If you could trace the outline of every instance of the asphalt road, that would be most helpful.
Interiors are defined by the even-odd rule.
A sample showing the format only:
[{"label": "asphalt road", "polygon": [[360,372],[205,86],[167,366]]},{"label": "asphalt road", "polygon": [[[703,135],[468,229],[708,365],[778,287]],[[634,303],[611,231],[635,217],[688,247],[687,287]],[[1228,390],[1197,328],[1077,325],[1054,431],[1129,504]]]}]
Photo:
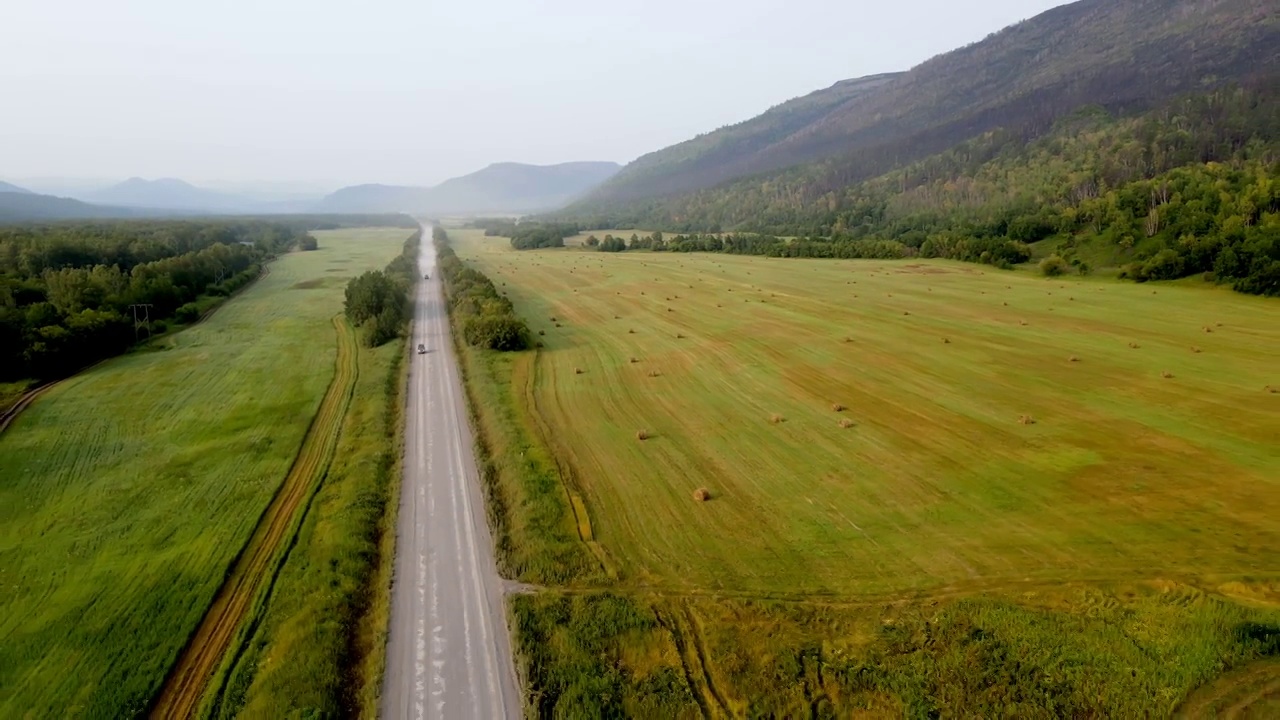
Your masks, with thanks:
[{"label": "asphalt road", "polygon": [[[490,720],[523,716],[506,620],[502,580],[497,574],[478,473],[475,465],[464,394],[450,341],[442,290],[435,268],[430,226],[424,226],[415,309],[407,403],[405,451],[386,670],[383,684],[381,716],[389,720],[408,718],[473,718]],[[416,354],[419,342],[427,347],[427,354]]]}]

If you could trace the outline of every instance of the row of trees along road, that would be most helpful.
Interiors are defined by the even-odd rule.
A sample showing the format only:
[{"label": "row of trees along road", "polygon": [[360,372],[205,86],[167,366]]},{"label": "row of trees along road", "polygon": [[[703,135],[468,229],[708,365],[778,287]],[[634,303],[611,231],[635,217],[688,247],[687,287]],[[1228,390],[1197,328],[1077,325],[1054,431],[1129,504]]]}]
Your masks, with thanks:
[{"label": "row of trees along road", "polygon": [[382,271],[369,271],[349,281],[345,293],[345,314],[352,324],[361,329],[361,341],[368,347],[376,347],[402,336],[412,315],[411,304],[412,290],[417,276],[416,259],[421,239],[421,229],[405,242],[403,252]]},{"label": "row of trees along road", "polygon": [[[137,333],[160,333],[174,324],[195,321],[205,311],[258,276],[263,262],[310,239],[300,226],[254,220],[240,221],[205,220],[197,221],[121,221],[0,228],[0,381],[57,379],[97,361],[126,351],[136,340]],[[150,318],[149,328],[135,329],[135,310],[140,318]]]}]

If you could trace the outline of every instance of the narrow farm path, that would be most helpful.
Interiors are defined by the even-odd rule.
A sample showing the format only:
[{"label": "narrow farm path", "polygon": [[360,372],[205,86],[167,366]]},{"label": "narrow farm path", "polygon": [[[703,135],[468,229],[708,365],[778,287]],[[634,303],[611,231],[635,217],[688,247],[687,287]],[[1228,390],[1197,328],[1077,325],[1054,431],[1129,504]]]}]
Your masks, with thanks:
[{"label": "narrow farm path", "polygon": [[282,550],[301,522],[301,511],[324,477],[333,456],[342,422],[356,382],[357,368],[354,330],[342,316],[334,317],[338,346],[335,375],[307,432],[294,463],[275,496],[265,510],[247,544],[237,559],[204,618],[182,652],[156,700],[151,715],[155,718],[187,718],[193,716],[199,707],[209,681],[216,672],[255,601],[269,585],[284,557]]}]

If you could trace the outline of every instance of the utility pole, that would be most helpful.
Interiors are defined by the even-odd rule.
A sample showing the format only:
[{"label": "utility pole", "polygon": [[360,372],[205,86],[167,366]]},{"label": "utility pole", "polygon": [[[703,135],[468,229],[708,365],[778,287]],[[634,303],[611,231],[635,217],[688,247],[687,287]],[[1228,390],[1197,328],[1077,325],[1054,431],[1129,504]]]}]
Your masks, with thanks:
[{"label": "utility pole", "polygon": [[[139,329],[145,327],[147,334],[149,340],[151,336],[149,310],[154,305],[145,303],[141,303],[130,305],[134,317],[135,341],[139,341]],[[139,317],[139,307],[143,312],[141,319]]]}]

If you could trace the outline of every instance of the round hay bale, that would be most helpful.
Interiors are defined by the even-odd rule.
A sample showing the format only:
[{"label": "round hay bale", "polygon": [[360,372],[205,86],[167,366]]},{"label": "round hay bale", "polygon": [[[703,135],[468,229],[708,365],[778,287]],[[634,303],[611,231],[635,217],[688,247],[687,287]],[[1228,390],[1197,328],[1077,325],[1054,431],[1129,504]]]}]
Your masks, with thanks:
[{"label": "round hay bale", "polygon": [[648,433],[644,430],[639,430],[636,434],[637,440],[642,441],[649,439]]},{"label": "round hay bale", "polygon": [[839,403],[833,403],[831,406],[832,411],[838,413],[842,412],[846,409],[845,406]]},{"label": "round hay bale", "polygon": [[1020,415],[1018,422],[1023,425],[1031,425],[1036,424],[1036,420],[1032,416],[1028,415]]},{"label": "round hay bale", "polygon": [[848,429],[854,427],[854,422],[847,418],[845,418],[840,420],[838,424],[841,428]]},{"label": "round hay bale", "polygon": [[693,499],[698,502],[705,502],[711,499],[711,494],[709,490],[705,488],[699,488],[693,492]]},{"label": "round hay bale", "polygon": [[770,422],[774,424],[778,424],[783,423],[784,419],[782,415],[775,413],[770,416]]},{"label": "round hay bale", "polygon": [[575,368],[575,374],[578,375],[584,374],[584,370],[583,369],[579,367],[580,368]]}]

